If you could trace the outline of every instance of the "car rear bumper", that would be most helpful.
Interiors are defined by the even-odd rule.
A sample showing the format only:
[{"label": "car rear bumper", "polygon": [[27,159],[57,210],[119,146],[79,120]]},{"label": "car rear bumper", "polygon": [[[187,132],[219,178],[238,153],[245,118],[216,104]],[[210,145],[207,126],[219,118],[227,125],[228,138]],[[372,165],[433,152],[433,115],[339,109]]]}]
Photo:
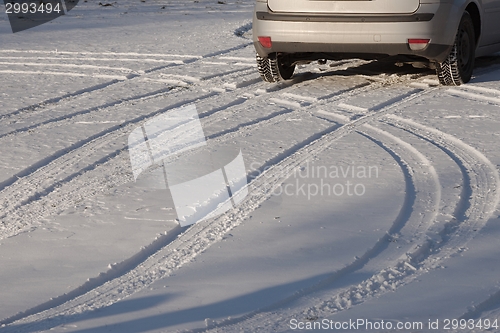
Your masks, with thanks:
[{"label": "car rear bumper", "polygon": [[335,44],[331,43],[273,42],[273,47],[269,49],[264,48],[259,42],[253,42],[258,55],[265,56],[275,52],[284,53],[327,53],[331,55],[330,59],[337,60],[349,58],[372,59],[382,58],[384,56],[396,56],[400,55],[422,57],[434,61],[442,62],[450,52],[450,45],[430,44],[424,50],[418,51],[414,51],[409,48],[408,44],[396,43],[389,44],[383,43],[365,43],[359,44],[351,43]]},{"label": "car rear bumper", "polygon": [[[357,54],[394,56],[399,55],[419,56],[434,61],[442,62],[448,54],[454,41],[460,18],[460,9],[450,4],[421,4],[420,8],[414,13],[406,15],[327,15],[274,13],[267,8],[266,3],[257,2],[255,9],[253,31],[254,44],[258,55],[265,56],[273,52],[292,53],[309,53],[314,52],[339,54],[339,56]],[[409,38],[430,39],[430,43],[424,50],[416,51],[411,50],[408,44]],[[258,41],[258,36],[269,36],[272,40],[272,48],[264,48]]]}]

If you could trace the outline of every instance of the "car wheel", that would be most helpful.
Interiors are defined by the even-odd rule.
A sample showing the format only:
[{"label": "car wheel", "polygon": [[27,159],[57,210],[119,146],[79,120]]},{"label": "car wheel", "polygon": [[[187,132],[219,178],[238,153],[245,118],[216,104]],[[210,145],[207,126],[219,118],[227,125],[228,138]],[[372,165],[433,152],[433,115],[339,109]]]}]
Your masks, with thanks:
[{"label": "car wheel", "polygon": [[444,85],[455,85],[457,86],[469,82],[473,71],[474,65],[476,44],[475,39],[475,34],[473,22],[468,12],[465,12],[462,17],[455,40],[455,42],[450,53],[444,62],[437,64],[437,73],[440,83]]},{"label": "car wheel", "polygon": [[290,79],[292,78],[295,69],[295,65],[290,66],[285,64],[280,57],[275,54],[272,54],[267,57],[262,57],[258,55],[256,57],[258,70],[261,77],[264,81],[272,83]]}]

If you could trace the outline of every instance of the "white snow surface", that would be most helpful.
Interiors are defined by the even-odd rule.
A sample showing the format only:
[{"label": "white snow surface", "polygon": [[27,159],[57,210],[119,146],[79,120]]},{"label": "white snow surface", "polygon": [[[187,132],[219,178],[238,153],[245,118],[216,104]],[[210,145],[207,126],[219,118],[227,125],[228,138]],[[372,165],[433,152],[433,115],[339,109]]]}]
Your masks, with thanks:
[{"label": "white snow surface", "polygon": [[[160,0],[105,2],[83,0],[67,15],[32,29],[12,34],[6,15],[0,15],[0,282],[0,332],[306,332],[349,331],[316,325],[363,320],[387,325],[359,331],[381,332],[500,332],[500,328],[470,327],[445,330],[446,320],[461,319],[473,324],[500,321],[500,117],[500,57],[479,58],[471,83],[456,88],[439,86],[432,71],[357,60],[299,66],[293,80],[278,84],[262,83],[256,69],[251,34],[252,0]],[[187,165],[186,172],[203,177],[207,165],[226,165],[241,151],[247,173],[246,197],[225,213],[181,229],[171,193],[157,177],[163,175],[161,166],[150,167],[134,182],[127,141],[129,133],[147,122],[187,104],[196,106],[208,145],[165,159],[165,168]],[[409,329],[396,329],[398,323],[423,324]],[[438,330],[427,325],[438,320]],[[195,209],[203,211],[203,201]]]}]

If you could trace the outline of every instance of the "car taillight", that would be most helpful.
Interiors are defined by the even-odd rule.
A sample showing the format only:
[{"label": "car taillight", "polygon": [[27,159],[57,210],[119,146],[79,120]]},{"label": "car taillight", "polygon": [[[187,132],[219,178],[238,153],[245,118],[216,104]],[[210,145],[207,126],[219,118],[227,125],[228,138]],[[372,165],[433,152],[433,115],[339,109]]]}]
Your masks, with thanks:
[{"label": "car taillight", "polygon": [[416,51],[422,50],[426,48],[430,41],[430,39],[408,39],[408,43],[411,50]]},{"label": "car taillight", "polygon": [[272,42],[271,37],[265,36],[259,36],[258,39],[261,45],[265,48],[271,48],[272,46]]}]

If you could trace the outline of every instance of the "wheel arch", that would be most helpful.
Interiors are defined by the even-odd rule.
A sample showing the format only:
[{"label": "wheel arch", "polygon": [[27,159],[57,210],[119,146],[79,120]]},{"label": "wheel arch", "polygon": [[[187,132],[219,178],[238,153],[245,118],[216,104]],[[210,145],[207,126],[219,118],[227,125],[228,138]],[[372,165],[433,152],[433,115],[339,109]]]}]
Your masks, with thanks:
[{"label": "wheel arch", "polygon": [[482,28],[481,15],[478,5],[474,2],[470,2],[465,9],[468,12],[472,19],[473,23],[475,36],[476,46],[479,44],[479,40],[482,32]]}]

